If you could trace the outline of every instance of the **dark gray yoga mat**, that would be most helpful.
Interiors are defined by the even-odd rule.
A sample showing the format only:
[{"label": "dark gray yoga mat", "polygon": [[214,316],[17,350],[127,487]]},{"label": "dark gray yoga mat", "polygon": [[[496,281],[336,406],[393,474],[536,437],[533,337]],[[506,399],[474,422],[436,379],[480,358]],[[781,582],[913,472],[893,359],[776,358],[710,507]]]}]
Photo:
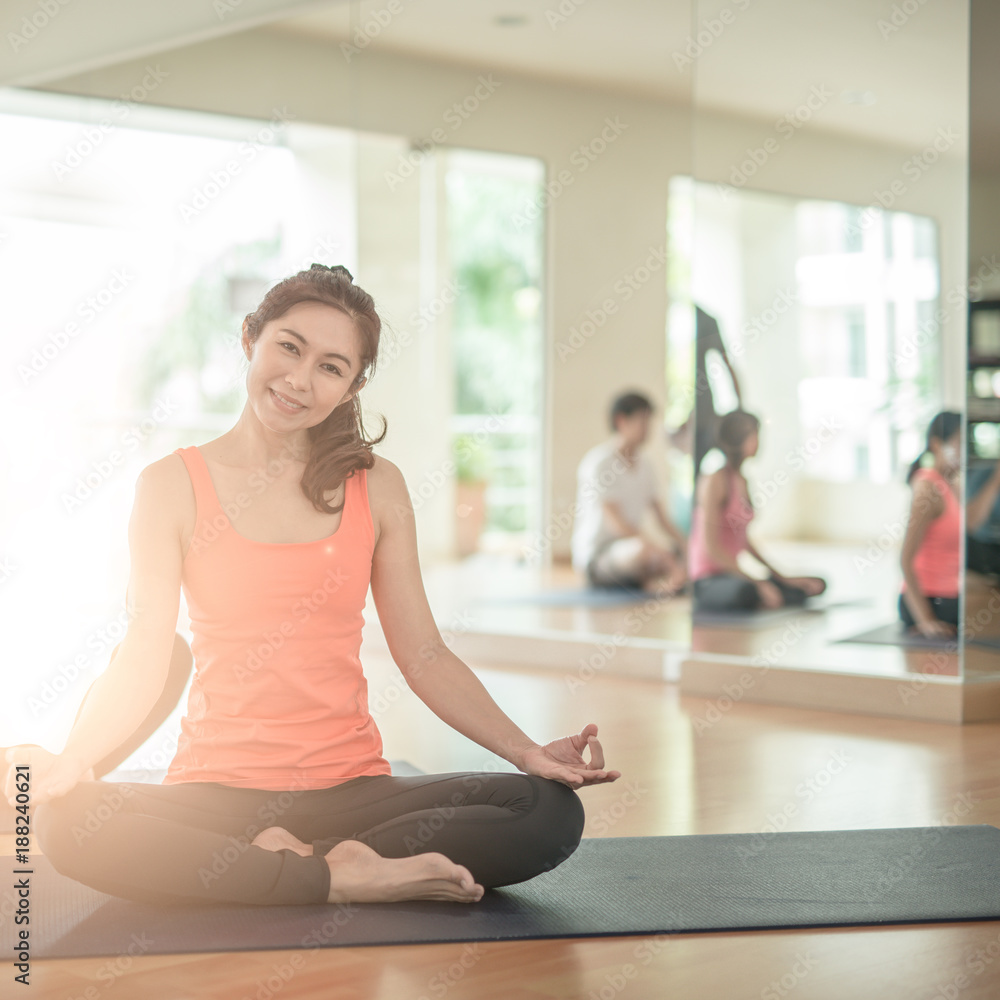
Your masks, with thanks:
[{"label": "dark gray yoga mat", "polygon": [[[841,643],[887,644],[923,648],[945,648],[956,643],[955,637],[943,638],[935,638],[907,632],[901,621],[889,623],[861,633],[836,640]],[[967,640],[968,644],[1000,650],[1000,637],[981,636]]]},{"label": "dark gray yoga mat", "polygon": [[825,611],[837,607],[868,604],[867,599],[855,599],[833,600],[822,597],[816,599],[808,599],[804,605],[787,605],[777,608],[762,608],[754,610],[732,611],[692,611],[692,625],[703,627],[740,628],[754,630],[763,629],[800,614]]},{"label": "dark gray yoga mat", "polygon": [[[561,865],[526,882],[489,891],[475,904],[423,901],[396,903],[261,907],[224,904],[155,906],[122,900],[94,891],[56,873],[42,856],[31,857],[32,952],[35,958],[246,950],[623,935],[1000,919],[1000,829],[987,825],[890,829],[656,837],[588,838]],[[12,921],[3,921],[0,949],[10,956]],[[6,871],[17,866],[7,857]]]},{"label": "dark gray yoga mat", "polygon": [[494,607],[526,605],[560,607],[582,606],[597,607],[612,607],[641,602],[656,596],[639,588],[603,588],[576,588],[552,590],[513,596],[487,598],[475,603],[485,607]]}]

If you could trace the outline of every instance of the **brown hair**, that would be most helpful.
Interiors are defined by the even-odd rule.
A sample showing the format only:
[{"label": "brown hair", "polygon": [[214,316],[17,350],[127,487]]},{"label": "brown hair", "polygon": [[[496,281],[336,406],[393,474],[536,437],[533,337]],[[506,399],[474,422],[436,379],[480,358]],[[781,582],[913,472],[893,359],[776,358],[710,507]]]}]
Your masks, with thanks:
[{"label": "brown hair", "polygon": [[629,417],[639,412],[652,412],[654,406],[646,395],[636,392],[625,392],[616,397],[612,404],[609,413],[610,428],[612,432],[617,432],[617,417],[621,415]]},{"label": "brown hair", "polygon": [[716,444],[726,457],[727,464],[737,467],[742,459],[741,453],[743,444],[752,433],[759,431],[760,421],[755,415],[741,409],[737,409],[723,415],[718,425],[716,435]]},{"label": "brown hair", "polygon": [[931,439],[936,437],[943,443],[961,430],[962,418],[960,413],[953,411],[941,411],[935,415],[928,428],[927,432],[925,449],[914,460],[908,469],[905,482],[910,483],[917,470],[921,465],[924,457],[930,449]]},{"label": "brown hair", "polygon": [[[332,268],[314,263],[310,268],[281,281],[270,289],[256,309],[245,317],[243,328],[251,343],[255,342],[267,323],[284,315],[296,304],[306,301],[320,302],[337,308],[352,320],[359,335],[361,355],[360,369],[353,386],[374,374],[382,324],[370,295],[354,283],[349,271],[340,264]],[[324,493],[336,489],[359,469],[370,469],[374,464],[372,446],[381,442],[388,432],[384,415],[382,433],[375,439],[366,439],[359,396],[356,390],[349,402],[340,404],[319,424],[308,429],[310,452],[301,480],[302,491],[319,511],[331,514],[343,510],[344,502],[334,508],[324,500]]]}]

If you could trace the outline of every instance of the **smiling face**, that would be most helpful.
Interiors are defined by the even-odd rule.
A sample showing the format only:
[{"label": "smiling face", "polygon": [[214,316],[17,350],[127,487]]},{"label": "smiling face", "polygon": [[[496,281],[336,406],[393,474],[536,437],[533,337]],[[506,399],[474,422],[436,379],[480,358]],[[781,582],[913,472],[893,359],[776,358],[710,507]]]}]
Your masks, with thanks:
[{"label": "smiling face", "polygon": [[255,343],[243,333],[243,348],[251,362],[247,377],[248,402],[263,425],[277,432],[302,430],[320,423],[339,405],[346,405],[366,380],[361,377],[361,338],[352,319],[348,315],[332,306],[316,301],[296,303],[283,315],[265,324]]}]

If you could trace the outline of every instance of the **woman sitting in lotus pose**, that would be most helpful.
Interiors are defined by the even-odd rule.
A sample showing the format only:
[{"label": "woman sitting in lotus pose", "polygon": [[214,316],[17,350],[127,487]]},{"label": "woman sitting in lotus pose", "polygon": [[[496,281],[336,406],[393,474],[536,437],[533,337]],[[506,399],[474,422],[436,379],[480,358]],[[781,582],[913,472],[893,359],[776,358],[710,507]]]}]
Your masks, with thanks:
[{"label": "woman sitting in lotus pose", "polygon": [[[144,468],[137,482],[130,528],[129,631],[86,698],[61,754],[26,744],[7,750],[6,796],[14,798],[16,764],[30,767],[35,832],[42,850],[60,872],[107,893],[144,901],[190,900],[282,904],[429,899],[475,902],[487,888],[525,881],[557,865],[577,848],[585,822],[579,787],[618,779],[620,772],[606,770],[596,724],[542,746],[531,739],[500,709],[468,666],[446,648],[433,619],[420,578],[412,504],[399,468],[373,452],[362,427],[359,393],[376,364],[381,324],[372,300],[344,268],[315,265],[274,286],[242,324],[248,398],[236,425],[213,441],[177,450]],[[510,762],[517,771],[394,776],[382,752],[382,738],[369,710],[359,650],[369,584],[392,656],[414,692],[447,724]],[[162,723],[186,680],[191,658],[176,629],[182,587],[190,610],[194,675],[175,755],[162,784],[99,781]]]}]

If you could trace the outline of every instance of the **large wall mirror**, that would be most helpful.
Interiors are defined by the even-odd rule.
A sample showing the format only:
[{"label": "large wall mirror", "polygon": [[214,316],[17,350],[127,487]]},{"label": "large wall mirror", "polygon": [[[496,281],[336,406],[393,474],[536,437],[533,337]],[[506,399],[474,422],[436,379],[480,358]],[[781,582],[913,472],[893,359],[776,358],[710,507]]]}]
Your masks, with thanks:
[{"label": "large wall mirror", "polygon": [[[677,60],[691,34],[688,4],[592,3],[510,11],[453,0],[433,0],[406,8],[383,29],[373,20],[376,4],[352,4],[351,32],[345,39],[326,11],[288,21],[287,30],[311,30],[339,46],[354,43],[348,74],[355,127],[396,133],[397,143],[372,172],[371,192],[382,200],[377,220],[388,234],[396,218],[427,218],[454,145],[527,158],[544,169],[535,182],[501,203],[498,187],[481,193],[497,205],[492,232],[484,225],[472,235],[483,242],[481,280],[490,266],[524,283],[496,289],[531,312],[541,336],[515,344],[503,355],[517,317],[489,307],[467,308],[488,284],[472,275],[457,306],[438,317],[438,365],[451,367],[433,404],[453,398],[458,409],[432,431],[441,440],[459,429],[511,441],[514,429],[524,432],[517,445],[529,458],[522,475],[513,466],[514,457],[489,444],[486,521],[476,556],[510,555],[511,563],[473,557],[456,590],[454,567],[447,568],[440,591],[433,568],[424,575],[432,600],[462,611],[441,621],[457,643],[468,639],[467,633],[587,641],[595,635],[622,631],[632,640],[690,645],[690,622],[685,612],[641,616],[631,628],[622,626],[623,609],[517,600],[545,588],[580,587],[569,566],[579,463],[588,450],[609,438],[608,409],[614,395],[630,388],[644,392],[656,406],[656,420],[646,448],[668,497],[679,485],[681,506],[690,490],[673,468],[684,456],[669,445],[666,423],[692,376],[677,366],[668,347],[668,201],[671,178],[691,176],[690,60]],[[437,276],[410,285],[413,304],[397,313],[405,317],[455,272],[454,231],[439,223],[435,230]],[[376,279],[391,297],[406,289],[418,249],[427,257],[424,246],[382,257],[393,265],[376,271]],[[417,486],[432,471],[425,448],[400,451],[402,466]],[[536,226],[543,268],[525,269],[514,256]],[[521,395],[525,408],[500,420],[487,407],[509,404],[495,390],[503,385]],[[411,175],[388,192],[380,178],[402,163]],[[537,505],[516,516],[511,504],[519,491],[537,497]],[[498,639],[476,651],[502,658],[513,650]],[[464,390],[476,378],[495,387],[487,399]],[[558,660],[573,663],[576,653],[567,645]],[[377,397],[379,407],[393,406],[392,394]],[[426,540],[436,528],[426,520],[420,529]],[[403,247],[403,241],[386,239],[381,247]],[[413,385],[399,369],[400,388]]]},{"label": "large wall mirror", "polygon": [[[710,365],[706,392],[721,394],[721,404],[702,408],[708,422],[736,406],[729,369],[736,375],[741,405],[760,419],[758,447],[742,468],[755,510],[749,531],[757,549],[785,575],[821,577],[827,585],[805,627],[782,637],[779,621],[737,641],[723,630],[694,624],[695,650],[749,655],[759,662],[892,676],[916,672],[961,676],[961,642],[904,633],[898,604],[904,580],[901,557],[912,508],[908,469],[924,452],[931,419],[948,410],[960,426],[965,400],[965,338],[967,299],[968,8],[961,0],[903,15],[897,5],[854,2],[833,5],[773,0],[748,5],[699,0],[695,19],[704,36],[694,70],[694,162],[691,300],[717,327],[729,365]],[[955,520],[945,596],[959,604],[961,537]],[[720,453],[709,451],[701,463],[703,478],[724,462]],[[957,446],[946,475],[959,487],[962,461]],[[926,453],[919,464],[931,467],[936,453]]]}]

